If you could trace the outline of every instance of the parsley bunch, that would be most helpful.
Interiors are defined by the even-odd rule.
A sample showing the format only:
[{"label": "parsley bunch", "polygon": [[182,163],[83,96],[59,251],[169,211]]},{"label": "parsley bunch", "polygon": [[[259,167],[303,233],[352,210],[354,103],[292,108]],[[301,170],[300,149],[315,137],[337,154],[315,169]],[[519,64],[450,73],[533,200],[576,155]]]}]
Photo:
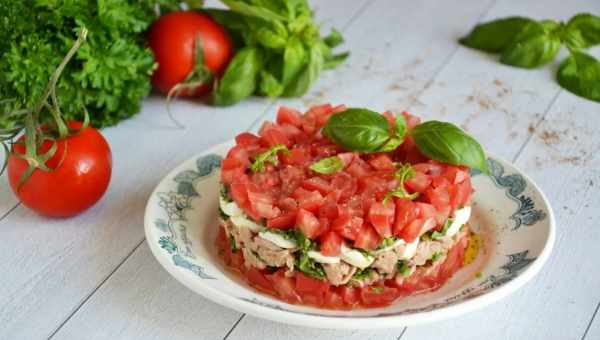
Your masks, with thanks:
[{"label": "parsley bunch", "polygon": [[158,16],[157,7],[161,10],[177,9],[180,1],[170,0],[144,0],[128,1],[112,0],[98,1],[76,0],[67,1],[45,0],[0,1],[0,4],[0,60],[0,128],[8,128],[23,125],[23,116],[16,109],[33,107],[43,94],[47,83],[56,67],[73,44],[72,37],[80,32],[82,27],[88,27],[89,33],[86,42],[67,66],[56,86],[56,94],[61,104],[62,114],[65,119],[83,120],[85,108],[89,111],[93,127],[111,126],[139,111],[141,99],[145,97],[151,89],[150,76],[155,67],[152,53],[145,45],[143,33]]}]

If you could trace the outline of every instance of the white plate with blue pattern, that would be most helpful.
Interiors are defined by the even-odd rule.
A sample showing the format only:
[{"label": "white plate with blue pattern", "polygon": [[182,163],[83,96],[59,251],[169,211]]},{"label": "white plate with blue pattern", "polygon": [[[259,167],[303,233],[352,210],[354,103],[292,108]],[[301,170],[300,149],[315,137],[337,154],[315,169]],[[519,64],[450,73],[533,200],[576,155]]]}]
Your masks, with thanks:
[{"label": "white plate with blue pattern", "polygon": [[544,195],[532,180],[512,165],[494,157],[488,157],[491,177],[473,171],[473,213],[469,226],[483,236],[484,246],[476,261],[459,271],[437,291],[400,299],[388,307],[345,311],[329,310],[289,304],[258,292],[249,286],[236,274],[226,268],[219,257],[215,243],[218,227],[219,168],[221,159],[235,143],[231,141],[214,147],[180,165],[162,180],[150,197],[145,212],[145,234],[152,253],[166,270],[185,286],[212,301],[244,313],[270,320],[309,327],[355,329],[399,327],[434,321],[455,316],[485,306],[506,296],[523,285],[538,273],[549,256],[555,239],[555,222],[551,207]]}]

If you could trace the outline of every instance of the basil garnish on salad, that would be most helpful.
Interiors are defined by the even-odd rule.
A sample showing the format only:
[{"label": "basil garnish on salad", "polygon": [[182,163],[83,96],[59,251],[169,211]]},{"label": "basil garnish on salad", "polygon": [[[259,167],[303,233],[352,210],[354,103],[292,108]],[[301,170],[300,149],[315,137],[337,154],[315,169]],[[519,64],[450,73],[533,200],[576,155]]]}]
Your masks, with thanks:
[{"label": "basil garnish on salad", "polygon": [[386,118],[379,113],[365,109],[350,108],[342,112],[337,113],[331,116],[323,129],[323,133],[337,144],[351,151],[366,152],[389,152],[398,147],[407,136],[412,136],[419,151],[431,159],[454,165],[461,165],[480,170],[485,173],[489,173],[484,151],[480,144],[472,137],[456,126],[450,123],[437,121],[428,121],[416,126],[408,132],[404,117],[400,116],[396,117],[396,126],[391,130]]},{"label": "basil garnish on salad", "polygon": [[333,156],[324,158],[310,165],[309,168],[314,171],[321,174],[332,174],[337,172],[343,169],[344,165],[341,159],[337,156]]}]

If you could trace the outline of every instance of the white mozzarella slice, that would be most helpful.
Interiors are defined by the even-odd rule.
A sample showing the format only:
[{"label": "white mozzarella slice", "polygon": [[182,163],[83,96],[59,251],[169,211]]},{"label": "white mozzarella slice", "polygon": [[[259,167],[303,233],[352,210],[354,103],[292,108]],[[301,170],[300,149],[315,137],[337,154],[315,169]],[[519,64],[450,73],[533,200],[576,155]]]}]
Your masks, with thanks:
[{"label": "white mozzarella slice", "polygon": [[403,245],[407,243],[402,239],[398,239],[391,245],[377,250],[372,253],[377,254],[379,254],[393,249],[401,245]]},{"label": "white mozzarella slice", "polygon": [[369,267],[375,260],[373,256],[364,255],[363,253],[355,249],[350,248],[342,244],[341,253],[341,259],[345,262],[361,269]]},{"label": "white mozzarella slice", "polygon": [[260,231],[263,227],[255,222],[248,219],[243,215],[239,216],[231,216],[230,219],[233,224],[238,227],[245,227],[256,233]]},{"label": "white mozzarella slice", "polygon": [[340,262],[340,257],[334,256],[326,256],[317,251],[308,251],[307,253],[310,258],[317,262],[321,263],[332,264],[336,264]]},{"label": "white mozzarella slice", "polygon": [[240,216],[244,214],[242,209],[240,209],[234,201],[230,202],[226,201],[223,197],[219,196],[219,204],[222,211],[227,215],[231,217],[232,216]]},{"label": "white mozzarella slice", "polygon": [[404,260],[408,260],[412,258],[416,253],[419,242],[418,238],[413,241],[413,242],[405,244],[403,245],[405,246],[400,249],[399,254],[400,259]]},{"label": "white mozzarella slice", "polygon": [[258,236],[268,241],[269,241],[278,246],[285,249],[291,249],[296,248],[297,244],[294,240],[287,239],[283,236],[277,233],[271,232],[267,230],[259,232]]},{"label": "white mozzarella slice", "polygon": [[467,206],[460,209],[456,210],[453,217],[453,221],[447,231],[445,236],[451,237],[458,233],[461,227],[462,226],[467,223],[470,217],[471,213],[471,206]]}]

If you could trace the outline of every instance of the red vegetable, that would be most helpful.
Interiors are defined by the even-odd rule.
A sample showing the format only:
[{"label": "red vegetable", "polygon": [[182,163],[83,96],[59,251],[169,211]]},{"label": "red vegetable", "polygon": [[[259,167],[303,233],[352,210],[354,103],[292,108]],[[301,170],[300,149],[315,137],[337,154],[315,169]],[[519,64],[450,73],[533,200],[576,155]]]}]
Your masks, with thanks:
[{"label": "red vegetable", "polygon": [[[219,75],[224,71],[233,53],[231,41],[226,31],[209,16],[202,13],[191,11],[178,11],[164,15],[155,22],[150,30],[148,43],[153,52],[159,68],[152,74],[152,84],[167,95],[176,84],[199,82],[202,84],[183,88],[179,94],[185,96],[197,96],[208,91],[210,87],[211,74]],[[197,55],[199,50],[196,45],[199,40],[202,46],[202,55]]]}]

